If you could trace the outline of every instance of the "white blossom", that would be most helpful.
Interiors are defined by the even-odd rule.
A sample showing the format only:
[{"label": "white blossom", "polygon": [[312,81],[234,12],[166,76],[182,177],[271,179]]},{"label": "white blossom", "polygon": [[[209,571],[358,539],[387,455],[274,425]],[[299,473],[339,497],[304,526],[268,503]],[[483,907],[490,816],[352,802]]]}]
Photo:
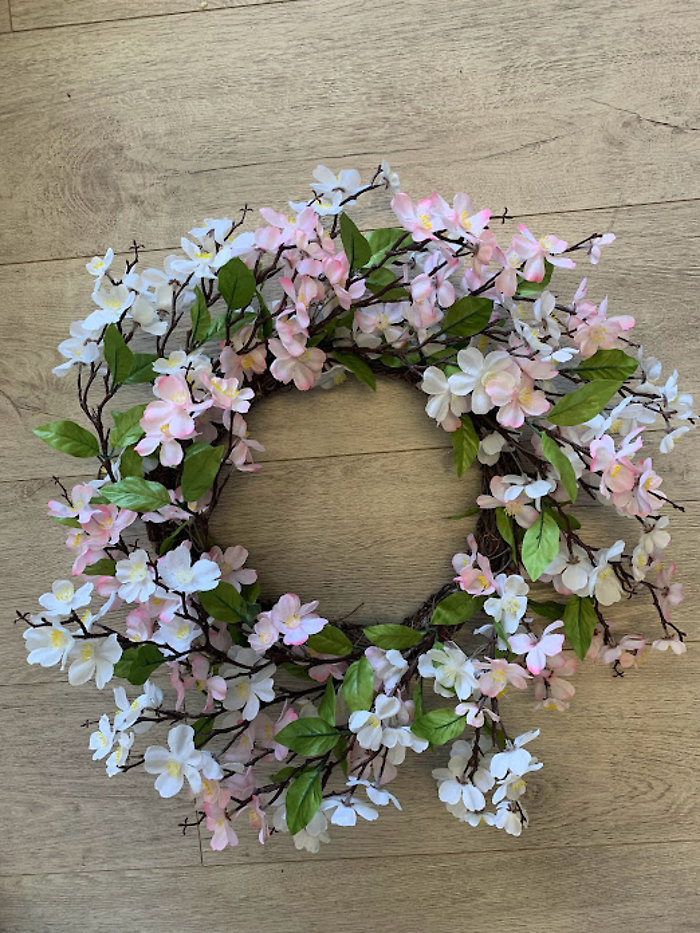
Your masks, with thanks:
[{"label": "white blossom", "polygon": [[478,686],[477,668],[474,662],[470,660],[458,646],[452,642],[447,642],[440,647],[431,649],[419,657],[418,668],[421,677],[434,678],[434,689],[437,694],[444,696],[451,696],[455,694],[462,700],[467,700]]},{"label": "white blossom", "polygon": [[38,664],[44,667],[50,667],[60,662],[62,670],[65,666],[66,660],[73,647],[74,637],[70,630],[66,628],[55,620],[51,626],[30,627],[23,634],[28,653],[28,664]]},{"label": "white blossom", "polygon": [[49,619],[67,618],[73,611],[89,604],[93,588],[93,583],[87,583],[76,590],[71,580],[57,580],[52,585],[52,591],[39,597],[39,603],[46,610],[44,614]]},{"label": "white blossom", "polygon": [[84,639],[74,643],[69,658],[72,662],[68,670],[68,677],[70,685],[80,685],[86,683],[94,676],[97,688],[101,690],[112,678],[114,671],[114,666],[122,654],[122,650],[118,642],[117,635],[113,633],[105,638]]},{"label": "white blossom", "polygon": [[202,787],[202,775],[211,780],[219,780],[224,776],[220,766],[206,750],[196,750],[194,743],[194,728],[181,722],[168,731],[168,749],[161,746],[151,746],[146,749],[144,767],[147,773],[158,775],[154,786],[163,798],[172,797],[180,791],[186,779],[193,793],[199,793]]}]

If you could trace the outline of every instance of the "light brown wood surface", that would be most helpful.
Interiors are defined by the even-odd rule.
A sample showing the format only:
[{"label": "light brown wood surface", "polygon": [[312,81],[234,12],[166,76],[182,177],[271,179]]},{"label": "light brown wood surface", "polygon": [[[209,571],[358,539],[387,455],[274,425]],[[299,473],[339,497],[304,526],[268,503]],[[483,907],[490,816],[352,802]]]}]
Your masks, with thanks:
[{"label": "light brown wood surface", "polygon": [[[537,753],[547,763],[529,784],[532,826],[520,840],[460,825],[437,803],[427,755],[410,763],[396,788],[405,810],[336,837],[317,857],[300,856],[284,838],[263,849],[246,839],[235,853],[213,854],[176,826],[189,813],[186,801],[160,801],[142,773],[109,782],[89,756],[84,721],[110,702],[89,688],[71,688],[57,672],[26,666],[21,631],[8,621],[70,567],[58,530],[44,517],[54,472],[77,479],[82,464],[44,448],[29,432],[39,423],[76,414],[71,383],[49,375],[69,323],[90,308],[85,259],[111,245],[123,252],[136,235],[158,262],[200,218],[302,196],[316,163],[367,170],[387,156],[412,195],[468,189],[477,203],[521,217],[538,232],[576,238],[613,229],[619,240],[589,277],[596,299],[609,292],[612,308],[637,317],[642,341],[698,393],[698,315],[698,14],[692,3],[679,0],[550,4],[509,0],[499,4],[378,0],[149,0],[0,0],[0,338],[5,356],[0,379],[0,543],[6,625],[0,643],[0,785],[5,793],[0,871],[1,933],[233,930],[249,933],[375,933],[466,933],[476,927],[509,932],[698,931],[698,608],[700,601],[698,434],[684,438],[672,458],[658,458],[669,494],[688,506],[675,520],[674,556],[688,593],[677,620],[690,634],[690,653],[681,659],[656,654],[621,680],[586,663],[575,677],[577,693],[568,714],[534,713],[520,695],[507,706],[513,728],[542,727]],[[453,477],[448,439],[423,416],[418,392],[385,382],[376,394],[350,383],[330,393],[270,398],[250,417],[251,432],[266,445],[262,472],[231,483],[217,527],[223,541],[245,543],[269,593],[290,587],[335,615],[355,609],[357,621],[396,621],[445,580],[471,523],[446,519],[472,503],[478,479]],[[654,631],[647,609],[624,604],[613,613],[620,629]],[[582,508],[585,527],[611,540],[628,526]],[[385,221],[375,203],[355,213],[363,225]]]}]

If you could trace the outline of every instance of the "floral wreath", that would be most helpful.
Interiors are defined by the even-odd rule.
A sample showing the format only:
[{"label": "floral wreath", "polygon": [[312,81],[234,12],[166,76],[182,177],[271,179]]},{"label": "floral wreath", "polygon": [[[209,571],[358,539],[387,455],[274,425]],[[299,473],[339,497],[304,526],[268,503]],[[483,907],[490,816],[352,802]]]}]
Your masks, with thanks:
[{"label": "floral wreath", "polygon": [[[628,335],[635,321],[590,300],[585,278],[567,304],[555,296],[550,283],[554,269],[573,269],[575,254],[596,263],[614,235],[595,233],[571,246],[554,235],[536,236],[525,226],[499,244],[490,210],[475,211],[467,195],[457,194],[451,205],[435,192],[415,203],[400,190],[397,175],[383,162],[365,185],[355,170],[315,169],[310,201],[291,204],[291,214],[260,209],[264,225],[242,233],[250,208],[238,220],[208,219],[181,241],[182,255],[167,256],[161,269],[142,269],[137,242],[120,276],[111,250],[88,263],[95,307],[61,344],[56,376],[77,371],[78,399],[89,428],[61,419],[33,432],[59,451],[99,462],[98,476],[49,501],[49,515],[67,528],[73,578],[55,581],[35,613],[21,613],[29,663],[66,668],[71,685],[94,681],[100,691],[117,676],[139,689],[113,688],[116,711],[101,715],[88,745],[112,777],[142,766],[163,798],[188,791],[215,850],[234,844],[247,821],[265,843],[272,834],[290,832],[296,848],[316,852],[334,827],[377,818],[379,807],[401,804],[387,788],[407,756],[435,747],[443,759],[434,774],[439,798],[462,823],[493,825],[517,837],[528,822],[523,803],[527,775],[543,766],[528,749],[540,730],[510,735],[500,706],[505,692],[532,689],[536,709],[568,709],[577,657],[601,661],[620,673],[636,665],[649,646],[640,634],[614,635],[606,608],[632,595],[645,595],[658,616],[661,630],[651,649],[684,652],[683,634],[670,618],[683,593],[662,553],[670,541],[664,507],[680,508],[664,494],[650,457],[640,454],[648,428],[661,421],[663,454],[694,424],[691,400]],[[349,373],[374,389],[376,375],[403,379],[427,395],[426,413],[451,435],[457,474],[479,462],[484,491],[462,516],[479,513],[475,532],[453,560],[453,578],[401,624],[353,625],[351,619],[329,621],[292,592],[265,601],[241,544],[223,549],[213,542],[208,522],[233,472],[255,470],[260,443],[248,437],[245,416],[253,402],[281,388],[332,387]],[[573,511],[580,494],[634,519],[634,544],[591,545]],[[346,211],[376,189],[390,192],[395,225],[362,233]],[[150,398],[125,410],[112,404],[125,387],[152,389]],[[143,744],[143,735],[160,724],[169,727],[165,744]],[[531,598],[534,581],[551,584],[553,598]],[[466,626],[473,648],[456,642]]]}]

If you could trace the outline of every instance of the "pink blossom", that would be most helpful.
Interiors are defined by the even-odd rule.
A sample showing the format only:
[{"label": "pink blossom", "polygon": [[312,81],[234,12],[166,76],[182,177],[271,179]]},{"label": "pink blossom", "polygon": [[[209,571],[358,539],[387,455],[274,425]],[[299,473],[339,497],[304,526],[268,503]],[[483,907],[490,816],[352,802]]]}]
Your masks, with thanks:
[{"label": "pink blossom", "polygon": [[248,558],[248,552],[243,546],[229,546],[224,553],[219,546],[214,546],[205,556],[217,563],[221,571],[221,581],[231,583],[239,593],[243,585],[251,585],[257,580],[258,574],[254,569],[245,568],[244,565]]},{"label": "pink blossom", "polygon": [[576,659],[559,654],[548,659],[548,666],[533,680],[533,691],[537,702],[534,709],[555,709],[562,711],[569,708],[569,701],[575,693],[575,688],[565,677],[572,676],[576,671]]},{"label": "pink blossom", "polygon": [[319,238],[319,219],[312,207],[306,207],[293,217],[276,212],[268,208],[261,208],[260,213],[270,226],[263,228],[258,228],[255,232],[255,243],[258,248],[270,251],[277,250],[280,245],[293,246],[303,249],[307,247],[311,239]]},{"label": "pink blossom", "polygon": [[352,301],[361,298],[365,291],[365,279],[359,279],[347,287],[347,282],[350,271],[350,265],[345,253],[341,251],[335,255],[327,256],[322,263],[322,269],[338,300],[340,306],[346,310],[350,308]]},{"label": "pink blossom", "polygon": [[654,584],[656,588],[656,594],[662,611],[666,620],[670,617],[672,608],[678,606],[684,599],[682,583],[672,583],[671,581],[676,569],[676,563],[673,562],[666,566],[659,565],[657,574]]},{"label": "pink blossom", "polygon": [[267,822],[267,815],[260,805],[258,797],[254,795],[251,802],[247,806],[244,811],[248,813],[250,827],[258,832],[258,841],[263,845],[269,837],[271,832]]},{"label": "pink blossom", "polygon": [[600,653],[600,658],[604,664],[617,664],[624,669],[637,667],[646,650],[646,642],[644,638],[638,635],[629,634],[622,637],[617,644],[604,646]]},{"label": "pink blossom", "polygon": [[126,617],[125,624],[126,635],[131,641],[136,642],[148,641],[152,638],[154,631],[154,620],[148,609],[145,605],[141,605],[129,612]]},{"label": "pink blossom", "polygon": [[248,472],[254,472],[260,469],[260,465],[253,462],[253,457],[251,451],[265,451],[263,445],[248,436],[247,423],[240,414],[236,413],[233,418],[233,422],[230,428],[232,435],[238,439],[233,446],[228,462],[232,463],[239,471]]},{"label": "pink blossom", "polygon": [[138,518],[138,513],[125,509],[120,509],[114,504],[96,506],[92,511],[89,520],[79,529],[71,529],[66,542],[67,546],[77,554],[73,566],[73,574],[82,573],[86,566],[93,564],[98,560],[108,556],[104,548],[118,543],[122,532]]},{"label": "pink blossom", "polygon": [[479,679],[479,689],[483,695],[491,697],[499,696],[509,683],[517,689],[526,689],[528,680],[532,676],[518,664],[508,662],[504,659],[486,659],[486,662],[479,662],[479,666],[484,672]]},{"label": "pink blossom", "polygon": [[375,305],[368,308],[355,311],[354,320],[361,333],[379,338],[383,336],[388,344],[398,345],[406,341],[407,335],[404,318],[403,303],[389,303]]},{"label": "pink blossom", "polygon": [[576,306],[576,315],[569,315],[568,324],[570,329],[575,328],[572,338],[583,358],[587,358],[593,355],[600,349],[610,349],[617,346],[621,334],[635,326],[635,319],[628,315],[620,315],[612,317],[607,317],[607,296],[597,308],[589,302],[582,303]]},{"label": "pink blossom", "polygon": [[525,632],[516,634],[509,637],[508,642],[512,651],[516,654],[524,655],[527,668],[534,675],[540,674],[547,664],[547,658],[560,654],[564,641],[564,634],[551,634],[558,628],[563,627],[563,621],[556,621],[547,625],[539,639],[530,633]]},{"label": "pink blossom", "polygon": [[280,285],[294,306],[296,317],[301,327],[308,328],[310,321],[309,308],[312,303],[323,298],[325,291],[323,285],[317,280],[308,276],[303,276],[295,282],[289,277],[280,278]]},{"label": "pink blossom", "polygon": [[227,345],[222,350],[220,356],[220,362],[226,378],[235,378],[240,382],[251,378],[252,374],[261,374],[267,367],[267,355],[265,346],[261,344],[246,351],[236,353],[232,347]]},{"label": "pink blossom", "polygon": [[194,654],[189,658],[194,682],[198,689],[206,692],[207,697],[203,712],[207,712],[213,707],[213,700],[224,701],[227,691],[227,681],[220,675],[210,675],[210,667],[208,659],[200,654]]},{"label": "pink blossom", "polygon": [[640,472],[636,489],[636,496],[638,507],[637,514],[642,517],[646,517],[652,514],[662,507],[665,502],[665,497],[654,493],[661,486],[662,478],[653,470],[651,458],[647,458],[642,462],[638,463],[638,468]]},{"label": "pink blossom", "polygon": [[454,196],[453,206],[445,220],[448,231],[457,235],[467,234],[473,238],[478,238],[483,232],[491,217],[491,211],[487,209],[475,212],[470,197],[463,193],[459,193]]},{"label": "pink blossom", "polygon": [[211,850],[220,851],[229,846],[237,846],[238,838],[231,821],[226,810],[212,802],[204,802],[203,807],[206,818],[206,826],[212,833],[210,844]]},{"label": "pink blossom", "polygon": [[153,390],[159,401],[149,403],[139,423],[147,435],[137,444],[136,449],[141,456],[148,456],[160,445],[160,461],[165,466],[175,466],[183,460],[183,449],[176,440],[189,437],[195,432],[195,422],[192,416],[200,413],[212,405],[212,399],[196,404],[191,397],[189,386],[184,378],[178,375],[165,375],[157,379]]},{"label": "pink blossom", "polygon": [[301,605],[299,597],[295,594],[284,594],[269,612],[260,613],[255,628],[257,633],[260,622],[267,627],[271,622],[278,635],[282,635],[284,644],[289,645],[299,645],[307,641],[310,635],[319,633],[328,621],[315,613],[319,601],[313,601],[307,604]]},{"label": "pink blossom", "polygon": [[533,380],[523,373],[520,384],[511,386],[510,380],[503,374],[493,380],[486,383],[486,391],[494,402],[500,406],[497,415],[497,421],[507,427],[518,428],[522,426],[526,416],[538,416],[547,412],[551,408],[544,392],[540,390],[535,390]]},{"label": "pink blossom", "polygon": [[78,484],[72,488],[69,503],[52,500],[48,501],[48,514],[53,517],[60,518],[77,518],[81,524],[86,524],[96,507],[90,505],[91,499],[98,494],[98,490],[88,484]]},{"label": "pink blossom", "polygon": [[639,428],[628,435],[624,440],[619,450],[615,450],[615,442],[611,436],[605,435],[598,439],[593,440],[590,445],[591,463],[590,467],[591,471],[601,474],[600,485],[600,493],[609,498],[611,494],[631,491],[638,475],[637,469],[629,459],[630,455],[641,448],[643,442],[638,436],[643,429]]},{"label": "pink blossom", "polygon": [[427,198],[420,199],[415,205],[405,193],[397,193],[391,201],[391,207],[403,227],[410,232],[414,241],[419,243],[431,239],[435,239],[434,232],[443,230],[445,226],[442,216],[446,211],[440,207],[446,204],[435,191]]},{"label": "pink blossom", "polygon": [[249,388],[241,388],[238,378],[224,378],[203,374],[201,378],[202,383],[209,389],[213,406],[231,412],[244,413],[249,410],[251,401],[254,397],[254,391]]},{"label": "pink blossom", "polygon": [[519,235],[513,236],[513,249],[526,261],[522,273],[523,277],[529,281],[542,282],[545,272],[545,259],[552,265],[562,268],[570,269],[575,267],[575,263],[569,258],[559,255],[566,251],[568,244],[552,235],[546,235],[538,239],[533,234],[524,224],[518,224]]},{"label": "pink blossom", "polygon": [[452,560],[452,566],[458,575],[452,579],[459,584],[460,589],[474,595],[485,595],[495,592],[496,587],[488,558],[478,553],[475,537],[471,534],[467,540],[473,552],[469,555],[462,553],[455,554]]},{"label": "pink blossom", "polygon": [[616,237],[611,232],[597,237],[595,237],[591,240],[587,251],[592,265],[598,264],[601,254],[601,248],[610,244],[615,241]]},{"label": "pink blossom", "polygon": [[299,356],[292,355],[279,339],[271,338],[268,342],[269,348],[276,358],[271,365],[270,370],[275,379],[285,384],[293,381],[297,389],[305,391],[311,388],[319,378],[327,355],[319,348],[307,348]]},{"label": "pink blossom", "polygon": [[348,666],[346,662],[334,662],[315,665],[308,669],[309,676],[318,683],[325,683],[330,677],[341,680]]},{"label": "pink blossom", "polygon": [[523,491],[514,498],[506,499],[506,494],[511,487],[502,476],[493,476],[490,482],[491,495],[480,494],[476,500],[478,506],[483,509],[502,507],[521,527],[527,528],[537,520],[539,513],[530,503],[530,497]]}]

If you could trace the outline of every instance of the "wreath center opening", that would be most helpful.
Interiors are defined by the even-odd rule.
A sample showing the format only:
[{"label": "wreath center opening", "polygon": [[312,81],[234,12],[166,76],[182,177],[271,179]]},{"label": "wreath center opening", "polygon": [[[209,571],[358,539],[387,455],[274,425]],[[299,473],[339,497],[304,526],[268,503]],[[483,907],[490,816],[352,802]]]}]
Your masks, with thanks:
[{"label": "wreath center opening", "polygon": [[227,485],[211,519],[213,539],[244,545],[249,551],[248,564],[258,570],[263,598],[275,599],[280,592],[295,591],[303,598],[312,593],[329,619],[350,616],[355,623],[400,622],[451,577],[451,557],[464,548],[467,535],[474,530],[476,518],[449,519],[472,506],[480,490],[480,472],[477,464],[459,479],[455,473],[449,436],[424,415],[424,395],[405,382],[380,376],[376,392],[350,381],[328,392],[319,389],[307,394],[281,392],[258,402],[247,415],[251,433],[265,445],[259,472],[234,475]]}]

